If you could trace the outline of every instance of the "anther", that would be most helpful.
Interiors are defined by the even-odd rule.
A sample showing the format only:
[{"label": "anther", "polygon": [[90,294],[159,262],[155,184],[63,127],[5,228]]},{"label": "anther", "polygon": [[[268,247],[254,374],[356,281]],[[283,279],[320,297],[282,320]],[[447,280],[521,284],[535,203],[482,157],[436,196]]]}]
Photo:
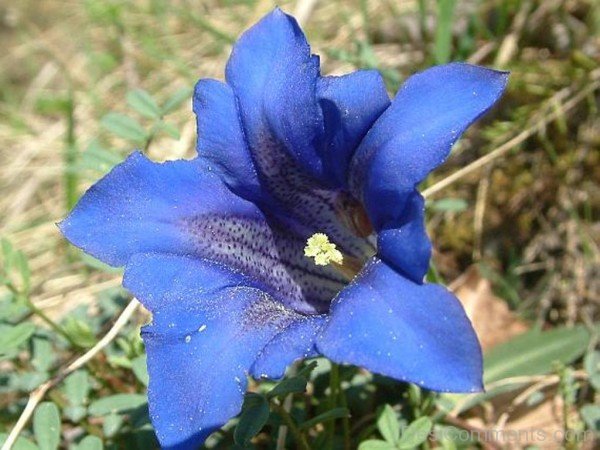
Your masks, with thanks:
[{"label": "anther", "polygon": [[304,251],[305,256],[314,258],[315,265],[325,266],[331,263],[334,263],[340,265],[343,263],[343,256],[334,243],[330,242],[328,236],[323,233],[314,233],[307,241]]}]

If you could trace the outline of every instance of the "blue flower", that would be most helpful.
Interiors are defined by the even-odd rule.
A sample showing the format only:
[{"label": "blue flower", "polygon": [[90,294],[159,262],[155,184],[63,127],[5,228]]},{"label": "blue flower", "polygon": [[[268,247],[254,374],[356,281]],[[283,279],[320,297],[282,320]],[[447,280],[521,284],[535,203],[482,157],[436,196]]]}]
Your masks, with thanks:
[{"label": "blue flower", "polygon": [[[442,286],[422,282],[429,264],[431,246],[424,227],[424,200],[415,187],[444,160],[463,131],[497,101],[505,86],[508,74],[466,64],[451,64],[431,68],[408,79],[391,103],[378,71],[363,70],[339,77],[320,76],[319,63],[294,19],[277,9],[244,34],[234,47],[226,69],[226,83],[207,79],[198,81],[193,100],[199,136],[196,159],[154,163],[137,151],[89,189],[60,228],[71,243],[112,266],[125,266],[124,285],[153,313],[153,320],[142,332],[148,356],[150,414],[162,446],[168,449],[193,449],[240,410],[248,374],[256,378],[280,378],[291,361],[321,354],[339,363],[356,364],[375,372],[440,391],[467,392],[481,390],[481,350],[470,323],[456,298]],[[319,266],[305,254],[305,244],[319,232],[316,244],[331,240],[336,262]]]}]

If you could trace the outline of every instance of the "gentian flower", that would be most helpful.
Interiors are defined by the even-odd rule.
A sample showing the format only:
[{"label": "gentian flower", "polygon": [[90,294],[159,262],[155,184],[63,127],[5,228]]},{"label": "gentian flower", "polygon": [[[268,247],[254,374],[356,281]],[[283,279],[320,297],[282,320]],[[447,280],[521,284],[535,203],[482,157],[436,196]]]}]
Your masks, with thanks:
[{"label": "gentian flower", "polygon": [[162,447],[169,449],[193,449],[240,410],[248,377],[278,379],[293,360],[319,355],[438,391],[468,392],[481,390],[482,361],[480,347],[471,325],[455,296],[441,286],[424,282],[432,250],[424,225],[424,201],[416,188],[432,169],[442,163],[463,131],[497,101],[506,84],[508,74],[459,62],[435,67],[408,78],[391,103],[379,72],[364,69],[341,77],[320,76],[319,62],[294,19],[277,9],[243,34],[235,45],[226,68],[226,82],[203,79],[196,85],[193,102],[198,127],[197,158],[155,164],[138,151],[89,189],[59,228],[72,243],[109,265],[125,267],[124,284],[154,316],[142,332],[148,357],[150,414]]}]

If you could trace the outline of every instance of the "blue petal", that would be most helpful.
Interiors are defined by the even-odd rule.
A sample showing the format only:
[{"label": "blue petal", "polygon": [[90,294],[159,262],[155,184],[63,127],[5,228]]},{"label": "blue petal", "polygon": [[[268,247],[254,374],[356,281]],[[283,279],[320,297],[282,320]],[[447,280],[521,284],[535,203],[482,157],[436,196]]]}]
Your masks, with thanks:
[{"label": "blue petal", "polygon": [[316,100],[316,81],[319,74],[319,59],[310,55],[310,48],[295,19],[276,9],[243,34],[235,45],[226,68],[226,79],[233,89],[238,101],[244,130],[255,159],[260,159],[265,146],[276,147],[279,151],[286,152],[309,173],[317,177],[321,177],[323,169],[319,151],[323,130],[322,116]]},{"label": "blue petal", "polygon": [[283,377],[288,366],[295,360],[305,358],[317,356],[318,354],[315,347],[315,341],[317,336],[326,322],[326,315],[313,315],[311,316],[304,316],[304,318],[291,325],[283,332],[274,337],[265,347],[261,352],[251,369],[252,376],[258,379],[260,378],[279,379]]},{"label": "blue petal", "polygon": [[210,171],[205,160],[175,161],[162,164],[153,163],[140,154],[135,153],[96,184],[85,194],[69,217],[60,224],[61,230],[70,241],[95,257],[115,266],[124,265],[135,254],[149,252],[192,256],[225,266],[243,275],[246,284],[258,287],[270,293],[287,306],[307,314],[327,310],[330,300],[343,285],[345,279],[331,267],[318,267],[302,253],[307,236],[300,236],[274,219],[267,219],[257,207],[234,194],[224,185],[216,171]]},{"label": "blue petal", "polygon": [[[262,291],[241,285],[240,278],[225,268],[192,258],[149,254],[135,256],[126,268],[124,284],[153,314],[153,322],[142,330],[148,358],[149,386],[148,390],[150,415],[162,447],[171,450],[197,449],[208,436],[240,411],[247,382],[248,371],[263,348],[286,328],[304,320],[303,316],[285,308]],[[288,350],[284,347],[278,349],[283,352]]]},{"label": "blue petal", "polygon": [[256,203],[271,214],[289,222],[304,222],[310,226],[311,234],[313,225],[322,231],[331,233],[350,253],[361,252],[362,247],[356,241],[342,226],[336,226],[338,210],[335,210],[335,201],[339,196],[336,192],[315,194],[316,186],[315,180],[307,176],[293,160],[279,148],[271,149],[272,153],[264,157],[269,148],[261,148],[259,162],[268,161],[269,167],[261,166],[265,176],[261,182],[256,172],[253,159],[245,142],[241,127],[235,98],[229,85],[213,80],[205,79],[197,82],[193,105],[197,116],[198,134],[197,149],[200,157],[208,161],[211,169],[218,170],[222,179],[234,192]]},{"label": "blue petal", "polygon": [[469,125],[491,107],[501,95],[507,82],[508,74],[462,63],[454,63],[446,65],[434,67],[409,78],[400,89],[391,105],[380,117],[362,142],[351,163],[349,183],[354,194],[363,201],[374,226],[378,230],[390,222],[399,220],[407,200],[416,185],[422,181],[428,173],[444,161],[456,141]]},{"label": "blue petal", "polygon": [[317,94],[324,116],[327,149],[324,156],[327,167],[340,186],[346,187],[349,163],[358,145],[376,120],[390,104],[389,98],[382,78],[378,71],[370,70],[360,70],[344,76],[331,76],[319,78],[317,85]]},{"label": "blue petal", "polygon": [[202,79],[196,84],[193,101],[193,109],[197,119],[197,129],[198,133],[197,148],[199,156],[213,162],[215,166],[221,170],[225,182],[237,192],[257,197],[260,191],[260,185],[249,150],[246,144],[243,134],[235,97],[231,88],[226,84],[216,80],[208,79]]},{"label": "blue petal", "polygon": [[182,221],[205,214],[235,214],[247,217],[262,217],[254,205],[241,199],[230,192],[218,177],[198,161],[173,161],[160,164],[152,162],[137,151],[88,190],[68,217],[59,224],[62,233],[75,245],[106,263],[122,267],[133,254],[150,251],[181,254],[196,253],[197,243],[185,232]]},{"label": "blue petal", "polygon": [[353,364],[396,379],[413,382],[430,389],[449,392],[471,392],[482,390],[482,355],[475,333],[458,300],[442,286],[430,284],[419,285],[404,278],[380,260],[374,258],[363,271],[333,302],[330,321],[317,341],[317,349],[335,362]]},{"label": "blue petal", "polygon": [[378,256],[413,281],[421,284],[428,270],[431,253],[431,243],[427,234],[425,224],[425,209],[423,197],[415,190],[408,200],[404,211],[401,215],[400,221],[391,221],[378,231],[377,235],[378,245]]},{"label": "blue petal", "polygon": [[[258,203],[306,238],[316,231],[326,233],[347,254],[360,259],[373,250],[371,246],[344,225],[340,218],[340,205],[344,200],[345,194],[331,188],[339,185],[326,165],[323,154],[330,150],[325,145],[323,113],[317,98],[317,81],[319,77],[319,62],[317,57],[311,55],[309,46],[295,20],[277,9],[244,34],[235,45],[226,69],[226,79],[233,89],[242,121],[242,126],[265,196]],[[327,94],[342,104],[353,106],[349,95],[343,91],[349,88],[341,86],[337,91],[330,89]],[[330,138],[337,134],[335,127],[330,127]]]}]

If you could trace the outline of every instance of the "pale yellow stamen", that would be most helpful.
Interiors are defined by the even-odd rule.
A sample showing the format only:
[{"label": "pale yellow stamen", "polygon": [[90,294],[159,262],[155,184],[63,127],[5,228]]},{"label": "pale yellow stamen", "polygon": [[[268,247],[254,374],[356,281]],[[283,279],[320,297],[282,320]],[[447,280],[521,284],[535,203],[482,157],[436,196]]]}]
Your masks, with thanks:
[{"label": "pale yellow stamen", "polygon": [[315,265],[325,266],[331,263],[339,265],[343,264],[343,256],[334,243],[330,242],[328,236],[322,233],[314,233],[307,241],[304,251],[305,256],[314,258]]}]

